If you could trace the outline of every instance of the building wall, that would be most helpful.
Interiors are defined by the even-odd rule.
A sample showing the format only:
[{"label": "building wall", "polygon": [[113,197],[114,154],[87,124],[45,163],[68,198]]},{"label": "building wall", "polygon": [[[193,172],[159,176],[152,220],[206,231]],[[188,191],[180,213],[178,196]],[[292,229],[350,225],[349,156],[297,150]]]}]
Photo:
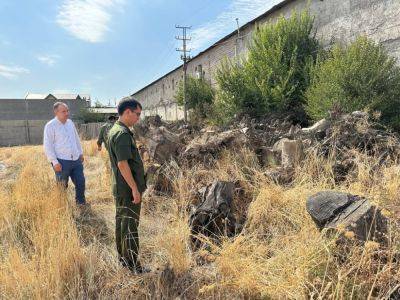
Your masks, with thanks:
[{"label": "building wall", "polygon": [[[257,21],[257,25],[269,22],[273,22],[281,15],[288,17],[294,9],[303,10],[309,2],[310,11],[315,17],[315,24],[316,36],[325,47],[337,42],[346,44],[363,35],[385,46],[389,53],[400,61],[400,0],[297,0],[288,3],[276,11],[270,14],[261,20]],[[145,115],[160,114],[165,120],[174,120],[183,118],[183,111],[176,106],[174,98],[178,84],[182,77],[182,66],[137,93],[133,95],[142,103]],[[196,66],[201,65],[204,72],[204,78],[216,87],[215,72],[225,57],[233,58],[235,54],[236,36],[235,35],[191,60],[188,64],[188,75],[196,76]],[[238,42],[238,53],[245,54],[255,25],[251,25],[241,30],[241,38]]]},{"label": "building wall", "polygon": [[[57,101],[53,100],[35,100],[13,99],[0,99],[0,146],[9,146],[29,144],[38,144],[42,143],[43,137],[43,130],[46,123],[54,117],[53,112],[53,104]],[[70,112],[70,116],[73,120],[77,117],[81,108],[86,107],[87,104],[85,100],[68,100],[63,102],[69,106]]]}]

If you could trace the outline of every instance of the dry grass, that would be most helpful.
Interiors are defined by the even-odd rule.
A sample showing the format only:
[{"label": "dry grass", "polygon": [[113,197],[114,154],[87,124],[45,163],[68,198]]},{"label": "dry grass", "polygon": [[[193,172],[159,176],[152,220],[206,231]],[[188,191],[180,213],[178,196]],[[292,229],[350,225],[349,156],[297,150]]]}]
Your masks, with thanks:
[{"label": "dry grass", "polygon": [[[340,185],[334,184],[331,163],[312,154],[296,169],[296,182],[288,187],[279,186],[268,179],[252,153],[243,149],[238,155],[228,150],[213,168],[195,167],[182,169],[172,164],[167,173],[173,180],[173,195],[168,197],[157,196],[145,197],[141,225],[141,258],[155,272],[141,277],[131,275],[117,264],[113,238],[114,206],[109,187],[109,171],[106,152],[98,153],[94,141],[84,144],[86,157],[85,170],[87,181],[87,197],[92,206],[90,210],[81,211],[74,207],[72,187],[65,194],[55,186],[52,172],[42,153],[41,147],[20,147],[0,149],[0,161],[7,165],[7,170],[0,172],[0,298],[10,299],[93,298],[188,298],[244,299],[249,298],[333,299],[354,298],[384,298],[400,282],[399,263],[400,239],[397,227],[400,220],[400,171],[397,162],[389,162],[385,165],[377,166],[376,161],[359,154],[357,167],[348,179]],[[391,225],[391,244],[387,249],[371,242],[364,245],[342,248],[318,231],[305,210],[305,202],[308,196],[320,190],[331,188],[366,196],[381,206],[393,221]],[[211,183],[215,179],[236,181],[242,192],[235,195],[235,213],[238,218],[248,217],[243,232],[234,239],[224,239],[220,245],[207,240],[209,251],[191,252],[189,242],[190,235],[187,206],[195,200],[193,192],[205,184]],[[197,262],[200,255],[208,262],[202,265]]]}]

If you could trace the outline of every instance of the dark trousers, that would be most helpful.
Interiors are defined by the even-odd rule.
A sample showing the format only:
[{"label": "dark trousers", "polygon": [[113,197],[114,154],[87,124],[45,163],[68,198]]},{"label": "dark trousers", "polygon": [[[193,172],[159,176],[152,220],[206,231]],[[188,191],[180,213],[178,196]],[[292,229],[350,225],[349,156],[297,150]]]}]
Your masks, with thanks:
[{"label": "dark trousers", "polygon": [[55,172],[57,182],[61,183],[67,189],[69,179],[70,177],[75,187],[75,199],[78,204],[86,204],[85,197],[85,179],[83,171],[83,165],[80,159],[75,161],[71,160],[66,160],[58,159],[58,160],[62,167],[62,172]]},{"label": "dark trousers", "polygon": [[123,264],[128,267],[134,267],[138,266],[139,240],[138,230],[141,204],[134,204],[132,201],[132,197],[116,197],[116,245],[119,257]]}]

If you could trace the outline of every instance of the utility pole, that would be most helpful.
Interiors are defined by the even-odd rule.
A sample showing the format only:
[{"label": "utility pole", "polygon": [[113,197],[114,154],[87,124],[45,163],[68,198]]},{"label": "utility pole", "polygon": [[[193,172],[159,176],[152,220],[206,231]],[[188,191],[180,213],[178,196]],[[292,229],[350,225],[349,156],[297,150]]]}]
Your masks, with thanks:
[{"label": "utility pole", "polygon": [[186,123],[187,121],[187,99],[186,95],[187,73],[187,63],[190,58],[191,57],[186,54],[192,50],[187,50],[187,44],[186,42],[191,40],[191,38],[187,36],[187,30],[191,28],[192,27],[184,26],[180,26],[176,25],[175,27],[179,29],[182,29],[182,36],[176,36],[176,40],[181,40],[183,44],[182,48],[177,48],[176,51],[182,52],[181,58],[183,61],[183,84],[184,104],[184,119]]},{"label": "utility pole", "polygon": [[238,55],[239,49],[238,49],[239,47],[240,33],[239,18],[236,18],[237,28],[237,35],[235,45],[235,58],[237,61],[238,64]]}]

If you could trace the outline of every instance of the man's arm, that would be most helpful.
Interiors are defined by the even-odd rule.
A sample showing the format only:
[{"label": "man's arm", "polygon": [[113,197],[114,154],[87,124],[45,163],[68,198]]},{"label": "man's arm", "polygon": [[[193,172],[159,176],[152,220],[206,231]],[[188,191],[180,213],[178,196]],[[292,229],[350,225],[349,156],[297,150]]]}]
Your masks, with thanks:
[{"label": "man's arm", "polygon": [[138,191],[136,183],[133,177],[127,160],[123,160],[118,162],[118,167],[122,175],[126,182],[132,190],[132,195],[134,200],[133,203],[138,204],[141,202],[141,197],[139,191]]},{"label": "man's arm", "polygon": [[118,168],[127,184],[128,184],[132,191],[133,203],[137,204],[140,203],[141,199],[136,183],[133,177],[132,172],[129,166],[128,161],[129,159],[133,159],[132,146],[132,139],[128,133],[118,136],[115,140],[115,153],[117,161]]},{"label": "man's arm", "polygon": [[58,162],[57,157],[55,152],[54,143],[55,142],[54,138],[55,132],[54,133],[54,128],[48,124],[47,123],[44,129],[44,137],[43,141],[44,151],[46,156],[48,160],[52,164],[54,169],[57,173],[61,171],[61,164]]},{"label": "man's arm", "polygon": [[83,155],[83,150],[81,145],[80,138],[74,123],[71,121],[74,132],[74,135],[76,140],[76,144],[78,148],[78,150],[80,157],[81,161],[83,161],[84,160]]},{"label": "man's arm", "polygon": [[102,144],[104,142],[104,138],[105,126],[102,126],[100,129],[100,130],[97,142],[98,149],[101,150]]}]

